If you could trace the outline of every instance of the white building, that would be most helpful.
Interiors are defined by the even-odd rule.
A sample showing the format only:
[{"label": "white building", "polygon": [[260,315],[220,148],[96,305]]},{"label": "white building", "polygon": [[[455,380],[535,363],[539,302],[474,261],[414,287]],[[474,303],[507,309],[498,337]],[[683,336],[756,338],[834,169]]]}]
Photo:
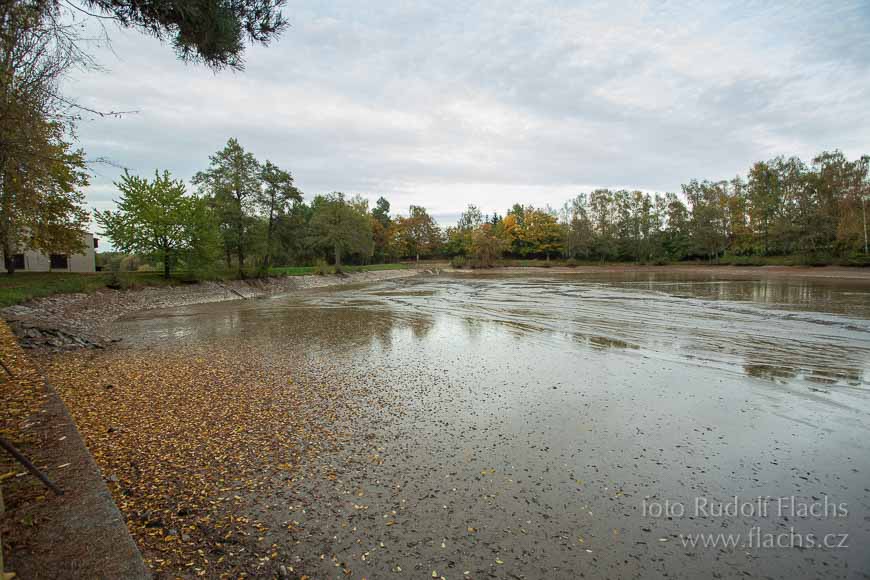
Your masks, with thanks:
[{"label": "white building", "polygon": [[[95,256],[95,250],[98,246],[99,240],[90,233],[86,233],[82,236],[85,247],[83,253],[71,254],[52,254],[48,255],[35,250],[26,250],[13,256],[16,271],[35,272],[69,272],[88,273],[96,271]],[[0,250],[0,265],[6,263]]]}]

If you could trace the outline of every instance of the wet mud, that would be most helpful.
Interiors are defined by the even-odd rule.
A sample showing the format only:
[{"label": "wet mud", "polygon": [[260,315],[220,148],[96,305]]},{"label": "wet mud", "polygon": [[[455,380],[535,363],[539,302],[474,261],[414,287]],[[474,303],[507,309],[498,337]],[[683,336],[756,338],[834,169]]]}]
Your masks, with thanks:
[{"label": "wet mud", "polygon": [[[255,573],[323,578],[630,578],[669,577],[867,578],[870,566],[870,287],[838,280],[720,280],[711,276],[627,274],[606,275],[468,275],[413,278],[234,303],[193,306],[136,314],[113,325],[120,351],[91,355],[109,371],[118,352],[158,361],[162,353],[189,353],[214,364],[248,369],[238,380],[262,381],[284,372],[331,384],[329,429],[343,434],[327,451],[304,458],[291,482],[283,474],[270,485],[236,492],[238,513],[262,523],[257,560],[238,567]],[[735,546],[688,545],[694,534],[730,534]],[[826,511],[803,514],[800,506],[820,506]],[[810,546],[809,535],[818,541],[832,535],[826,546]],[[294,388],[277,378],[274,389]],[[739,513],[726,513],[730,501]]]}]

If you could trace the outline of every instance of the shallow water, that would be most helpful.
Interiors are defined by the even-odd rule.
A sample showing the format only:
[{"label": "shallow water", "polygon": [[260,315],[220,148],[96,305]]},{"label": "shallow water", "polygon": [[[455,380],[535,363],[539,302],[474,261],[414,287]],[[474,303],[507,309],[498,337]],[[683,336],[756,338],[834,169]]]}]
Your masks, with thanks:
[{"label": "shallow water", "polygon": [[[409,278],[366,286],[319,290],[263,300],[195,306],[141,314],[118,323],[115,332],[132,348],[171,348],[175,345],[218,344],[268,362],[287,353],[332,362],[354,380],[368,382],[380,397],[365,420],[351,425],[355,438],[332,458],[337,481],[312,479],[286,496],[286,509],[260,515],[281,524],[291,516],[301,530],[292,539],[272,536],[298,558],[298,568],[317,577],[359,577],[408,576],[556,578],[589,577],[730,577],[745,574],[766,577],[867,577],[870,565],[870,288],[832,280],[714,279],[706,276],[645,274],[524,276],[474,275]],[[694,533],[740,534],[737,548],[685,546],[686,536]],[[820,505],[843,504],[838,513],[802,517],[788,506]],[[736,497],[745,513],[719,516],[708,507]],[[808,548],[808,533],[825,536],[848,547]],[[759,547],[772,534],[783,534],[778,547]],[[318,500],[301,508],[295,499],[305,492]],[[668,501],[670,517],[655,512]]]}]

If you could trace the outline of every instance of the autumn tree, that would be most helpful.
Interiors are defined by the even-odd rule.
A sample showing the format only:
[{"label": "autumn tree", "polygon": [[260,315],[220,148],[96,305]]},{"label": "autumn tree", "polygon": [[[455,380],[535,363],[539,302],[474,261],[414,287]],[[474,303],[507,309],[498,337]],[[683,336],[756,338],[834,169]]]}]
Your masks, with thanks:
[{"label": "autumn tree", "polygon": [[118,251],[154,256],[162,262],[164,278],[170,278],[173,266],[181,254],[209,255],[217,240],[217,233],[204,199],[187,195],[183,181],[172,179],[169,171],[155,173],[153,181],[126,173],[115,184],[122,195],[116,201],[117,210],[95,211],[95,219]]},{"label": "autumn tree", "polygon": [[491,268],[502,255],[504,250],[504,242],[497,234],[494,226],[490,223],[482,223],[472,230],[471,237],[470,254],[474,257],[476,267]]},{"label": "autumn tree", "polygon": [[428,255],[435,252],[441,244],[441,232],[434,220],[423,207],[411,205],[407,217],[401,216],[396,219],[397,235],[403,245],[405,255],[415,257],[418,263],[421,255]]},{"label": "autumn tree", "polygon": [[559,226],[557,218],[549,211],[529,207],[524,210],[522,232],[522,238],[525,243],[525,254],[533,254],[544,255],[548,262],[551,255],[558,255],[563,249],[563,232]]},{"label": "autumn tree", "polygon": [[[88,215],[83,206],[84,199],[81,190],[89,181],[84,153],[74,148],[69,138],[71,121],[64,102],[56,97],[61,77],[71,68],[86,66],[77,52],[70,50],[67,35],[72,33],[67,26],[50,27],[42,20],[45,8],[41,2],[5,2],[0,5],[0,244],[7,273],[12,274],[15,268],[14,255],[27,248],[50,253],[72,253],[83,248],[82,235],[88,223]],[[56,7],[51,7],[50,13],[56,17]]]}]

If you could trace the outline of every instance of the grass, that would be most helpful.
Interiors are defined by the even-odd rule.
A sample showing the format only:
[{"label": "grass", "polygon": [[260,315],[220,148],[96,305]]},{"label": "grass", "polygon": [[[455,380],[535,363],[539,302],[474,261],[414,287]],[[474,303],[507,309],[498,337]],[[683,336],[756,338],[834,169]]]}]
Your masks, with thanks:
[{"label": "grass", "polygon": [[[0,308],[22,303],[37,298],[58,294],[89,293],[106,288],[110,280],[110,274],[106,272],[94,273],[28,272],[17,272],[11,276],[0,272]],[[175,285],[193,281],[186,272],[175,272],[169,280],[164,279],[161,272],[122,272],[118,275],[122,288]],[[272,267],[269,274],[279,276],[290,276],[311,275],[315,273],[315,267],[311,266]],[[378,264],[363,266],[342,266],[343,271],[350,272],[403,269],[408,268],[408,264]],[[208,278],[231,279],[232,275],[214,275]]]},{"label": "grass", "polygon": [[[862,255],[857,255],[845,257],[833,257],[829,255],[799,255],[777,256],[747,256],[725,255],[717,261],[696,260],[672,261],[660,260],[646,263],[641,261],[640,265],[660,265],[687,266],[693,265],[710,266],[771,266],[816,267],[834,265],[856,267],[870,267],[870,259]],[[502,267],[564,267],[618,265],[638,265],[635,261],[592,261],[567,259],[552,259],[548,262],[542,259],[501,259],[495,265]]]},{"label": "grass", "polygon": [[782,256],[747,256],[725,255],[717,262],[722,265],[749,266],[821,266],[834,265],[856,267],[863,267],[870,266],[870,259],[862,255],[858,255],[839,257],[833,257],[827,254],[798,254]]},{"label": "grass", "polygon": [[[345,265],[341,267],[342,271],[347,272],[360,272],[384,270],[392,270],[407,269],[409,265],[401,263],[392,263],[390,264],[376,264],[359,266]],[[270,274],[274,275],[289,276],[298,276],[315,274],[317,270],[317,266],[288,266],[284,267],[274,267],[270,269]]]}]

